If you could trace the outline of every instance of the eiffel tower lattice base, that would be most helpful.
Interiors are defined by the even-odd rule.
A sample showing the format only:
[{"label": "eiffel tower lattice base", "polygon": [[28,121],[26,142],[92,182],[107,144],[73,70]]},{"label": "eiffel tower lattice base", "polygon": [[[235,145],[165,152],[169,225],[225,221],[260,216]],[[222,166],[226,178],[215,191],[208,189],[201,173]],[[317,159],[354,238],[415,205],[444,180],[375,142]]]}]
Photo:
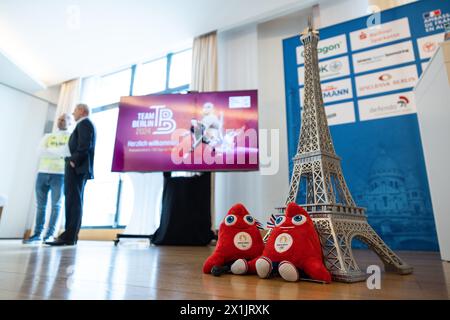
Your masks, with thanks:
[{"label": "eiffel tower lattice base", "polygon": [[[352,282],[366,281],[367,274],[360,269],[352,253],[352,240],[355,238],[365,243],[377,254],[384,264],[386,272],[395,272],[402,275],[413,273],[413,268],[403,262],[383,241],[368,223],[363,208],[351,207],[339,205],[302,205],[308,212],[313,220],[321,241],[324,257],[324,261],[326,266],[332,275],[334,281],[353,283]],[[277,208],[280,213],[284,213],[284,208]]]}]

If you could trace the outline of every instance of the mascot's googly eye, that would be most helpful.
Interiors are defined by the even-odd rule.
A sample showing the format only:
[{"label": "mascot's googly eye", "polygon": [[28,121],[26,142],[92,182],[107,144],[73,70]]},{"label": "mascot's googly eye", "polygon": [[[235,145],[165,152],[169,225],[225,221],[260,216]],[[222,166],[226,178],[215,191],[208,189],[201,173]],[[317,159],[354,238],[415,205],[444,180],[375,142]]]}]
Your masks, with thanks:
[{"label": "mascot's googly eye", "polygon": [[275,225],[278,226],[282,224],[283,224],[286,219],[285,216],[280,216],[278,217],[277,217],[275,221]]},{"label": "mascot's googly eye", "polygon": [[297,215],[292,218],[292,223],[295,225],[299,226],[303,224],[307,221],[306,217],[303,215]]},{"label": "mascot's googly eye", "polygon": [[230,226],[235,224],[237,220],[236,216],[232,215],[228,215],[225,219],[225,221],[224,221],[227,226]]},{"label": "mascot's googly eye", "polygon": [[255,220],[252,216],[248,215],[247,214],[244,218],[244,220],[247,224],[251,225],[255,224]]}]

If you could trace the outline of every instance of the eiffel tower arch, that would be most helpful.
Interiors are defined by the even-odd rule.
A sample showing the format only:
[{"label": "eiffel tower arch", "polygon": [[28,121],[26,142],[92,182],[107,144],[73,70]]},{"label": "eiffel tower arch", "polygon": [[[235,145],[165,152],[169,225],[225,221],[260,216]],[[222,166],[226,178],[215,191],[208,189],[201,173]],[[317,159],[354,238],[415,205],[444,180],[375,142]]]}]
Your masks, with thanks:
[{"label": "eiffel tower arch", "polygon": [[[402,261],[384,242],[368,223],[364,208],[357,207],[347,186],[341,167],[341,159],[336,155],[325,112],[319,74],[317,45],[319,40],[319,33],[312,26],[310,21],[309,26],[302,34],[301,39],[304,45],[305,75],[302,120],[297,152],[293,160],[294,164],[289,193],[285,203],[296,202],[302,185],[305,189],[306,203],[301,204],[310,215],[318,232],[321,241],[325,263],[335,281],[350,282],[365,281],[366,273],[361,271],[352,253],[352,239],[358,239],[367,244],[380,258],[384,263],[386,271],[394,271],[400,274],[410,274],[414,269]],[[284,212],[285,207],[278,208],[280,214]]]},{"label": "eiffel tower arch", "polygon": [[[361,271],[352,253],[351,243],[354,238],[360,240],[366,244],[377,254],[384,264],[386,271],[395,272],[402,274],[409,274],[413,271],[411,267],[404,263],[383,241],[368,223],[366,217],[362,215],[358,217],[361,213],[354,212],[356,216],[346,215],[338,214],[337,210],[333,210],[328,213],[312,214],[312,218],[320,237],[323,250],[325,263],[336,281],[350,282],[363,281],[366,279],[366,273]],[[340,209],[349,211],[350,208],[341,207]]]}]

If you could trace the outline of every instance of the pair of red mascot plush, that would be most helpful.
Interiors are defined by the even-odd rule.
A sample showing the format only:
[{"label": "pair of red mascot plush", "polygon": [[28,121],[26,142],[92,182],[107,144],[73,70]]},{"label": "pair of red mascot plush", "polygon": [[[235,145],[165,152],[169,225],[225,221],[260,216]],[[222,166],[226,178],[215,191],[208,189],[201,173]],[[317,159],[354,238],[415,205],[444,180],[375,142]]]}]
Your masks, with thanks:
[{"label": "pair of red mascot plush", "polygon": [[204,262],[203,273],[218,275],[229,270],[234,274],[257,274],[262,278],[268,278],[277,272],[285,281],[297,281],[303,277],[326,283],[331,283],[331,275],[324,265],[320,242],[312,220],[306,211],[295,203],[290,203],[286,209],[285,215],[276,218],[275,225],[266,243],[264,243],[255,219],[251,216],[242,204],[237,204],[230,209],[219,229],[218,241],[214,253]]}]

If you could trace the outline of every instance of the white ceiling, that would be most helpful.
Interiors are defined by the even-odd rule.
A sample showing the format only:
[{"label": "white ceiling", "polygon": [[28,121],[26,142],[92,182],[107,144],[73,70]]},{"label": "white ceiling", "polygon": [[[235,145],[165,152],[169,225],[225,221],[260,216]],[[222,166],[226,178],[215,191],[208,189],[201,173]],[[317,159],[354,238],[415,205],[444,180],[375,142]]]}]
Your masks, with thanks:
[{"label": "white ceiling", "polygon": [[0,0],[0,48],[11,60],[31,77],[49,86],[77,77],[108,72],[130,64],[155,58],[190,45],[194,37],[215,30],[225,30],[254,21],[261,21],[312,5],[315,0],[76,0]]},{"label": "white ceiling", "polygon": [[45,89],[45,85],[38,80],[33,78],[28,74],[19,68],[4,54],[0,50],[0,83],[29,93],[33,93]]}]

